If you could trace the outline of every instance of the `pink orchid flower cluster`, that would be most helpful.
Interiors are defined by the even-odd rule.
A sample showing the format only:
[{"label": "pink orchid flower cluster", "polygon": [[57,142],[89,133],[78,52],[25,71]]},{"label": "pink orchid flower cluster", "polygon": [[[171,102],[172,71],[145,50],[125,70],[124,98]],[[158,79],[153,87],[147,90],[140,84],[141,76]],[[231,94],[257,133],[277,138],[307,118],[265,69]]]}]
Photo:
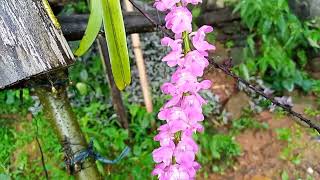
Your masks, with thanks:
[{"label": "pink orchid flower cluster", "polygon": [[[192,137],[193,133],[202,132],[204,129],[200,123],[204,120],[204,116],[202,112],[202,107],[206,102],[199,94],[200,89],[201,90],[210,88],[211,84],[210,80],[197,81],[203,74],[205,69],[209,63],[207,59],[209,50],[215,50],[215,46],[208,43],[205,39],[205,34],[213,31],[213,28],[205,25],[199,28],[196,32],[192,32],[192,13],[185,7],[189,4],[195,5],[202,2],[202,0],[156,0],[154,6],[161,11],[168,12],[165,18],[166,24],[166,28],[172,30],[175,34],[175,40],[165,36],[160,43],[171,48],[171,52],[162,59],[171,67],[177,67],[171,78],[171,81],[162,85],[161,89],[163,93],[171,96],[171,98],[161,109],[157,117],[167,123],[158,128],[159,132],[153,139],[160,142],[160,147],[153,151],[153,159],[157,164],[151,174],[157,175],[160,180],[184,180],[195,179],[196,172],[201,166],[195,161],[195,156],[198,151],[198,146]],[[189,37],[193,46],[193,50],[185,45],[185,41],[189,41]],[[183,37],[183,33],[188,35]]]}]

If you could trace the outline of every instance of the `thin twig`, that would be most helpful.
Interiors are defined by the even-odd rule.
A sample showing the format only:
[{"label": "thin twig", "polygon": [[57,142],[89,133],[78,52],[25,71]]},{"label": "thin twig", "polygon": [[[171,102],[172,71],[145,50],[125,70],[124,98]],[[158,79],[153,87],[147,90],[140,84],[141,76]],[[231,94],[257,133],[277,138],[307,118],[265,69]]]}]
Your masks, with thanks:
[{"label": "thin twig", "polygon": [[46,179],[49,180],[48,172],[46,168],[44,157],[42,148],[40,142],[38,138],[38,122],[36,118],[36,141],[38,145],[41,155],[41,159],[44,172],[45,172]]},{"label": "thin twig", "polygon": [[235,74],[233,73],[225,67],[217,63],[211,58],[210,59],[210,64],[221,70],[226,74],[230,76],[237,81],[242,83],[249,88],[261,96],[269,100],[275,105],[280,107],[285,111],[294,116],[298,118],[310,126],[310,128],[312,128],[316,130],[320,135],[320,127],[312,122],[311,120],[306,118],[301,114],[292,110],[292,108],[283,104],[276,100],[272,97],[264,93],[262,89],[260,90],[255,87],[252,85],[247,81],[241,78]]},{"label": "thin twig", "polygon": [[[283,104],[276,100],[272,97],[266,94],[261,90],[258,89],[252,85],[247,81],[241,78],[222,65],[219,64],[214,61],[213,58],[209,57],[210,63],[211,64],[215,67],[223,71],[223,72],[237,81],[242,83],[246,86],[254,91],[258,94],[269,100],[275,105],[280,107],[285,111],[293,116],[297,117],[298,118],[302,121],[309,125],[309,127],[315,129],[320,135],[320,127],[314,123],[309,119],[306,118],[301,114],[292,110],[292,108]],[[170,37],[172,37],[167,31],[165,27],[160,24],[159,24],[149,16],[147,12],[146,12],[131,0],[129,0],[133,5],[133,6],[141,12],[143,16],[144,16],[152,23],[162,31],[162,32]]]}]

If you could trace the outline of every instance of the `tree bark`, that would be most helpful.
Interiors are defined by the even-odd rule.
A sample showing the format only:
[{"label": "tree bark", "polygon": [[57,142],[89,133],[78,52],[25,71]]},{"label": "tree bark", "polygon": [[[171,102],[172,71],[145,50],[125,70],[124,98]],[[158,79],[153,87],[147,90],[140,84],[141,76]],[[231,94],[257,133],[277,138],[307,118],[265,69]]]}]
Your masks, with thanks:
[{"label": "tree bark", "polygon": [[[70,103],[67,97],[66,84],[61,86],[56,86],[52,88],[36,88],[36,94],[39,98],[44,110],[45,114],[50,122],[54,128],[63,148],[65,148],[64,141],[68,140],[70,142],[70,146],[71,152],[64,152],[69,156],[75,154],[75,153],[87,148],[87,144],[79,126],[78,122],[75,115],[72,110]],[[84,169],[77,171],[75,175],[76,179],[83,180],[93,179],[93,180],[101,178],[97,170],[96,165],[92,159],[90,161],[86,161],[83,165]],[[57,72],[54,78],[60,79],[65,78],[64,72]]]},{"label": "tree bark", "polygon": [[98,34],[97,42],[98,40],[98,45],[104,69],[105,70],[111,91],[112,100],[113,106],[119,119],[120,123],[121,124],[123,128],[128,129],[129,125],[127,115],[122,99],[120,90],[117,88],[112,74],[111,64],[110,61],[108,51],[106,40],[103,36],[99,35]]}]

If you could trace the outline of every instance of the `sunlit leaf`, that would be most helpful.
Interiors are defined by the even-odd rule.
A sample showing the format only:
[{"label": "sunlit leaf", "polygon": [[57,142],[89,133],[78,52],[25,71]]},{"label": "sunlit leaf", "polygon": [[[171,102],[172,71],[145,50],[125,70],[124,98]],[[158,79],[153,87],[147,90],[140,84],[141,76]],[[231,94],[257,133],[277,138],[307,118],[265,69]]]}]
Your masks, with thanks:
[{"label": "sunlit leaf", "polygon": [[88,89],[86,84],[81,82],[80,82],[76,84],[76,87],[81,95],[83,96],[87,94],[88,93]]},{"label": "sunlit leaf", "polygon": [[101,0],[103,13],[103,19],[105,32],[111,64],[113,76],[116,84],[119,89],[122,90],[131,82],[130,70],[130,66],[127,46],[126,37],[123,19],[120,2],[119,0]]},{"label": "sunlit leaf", "polygon": [[101,4],[100,0],[94,0],[90,2],[91,6],[91,9],[90,7],[91,12],[89,18],[88,24],[84,36],[80,42],[79,48],[76,50],[74,54],[77,56],[81,56],[86,53],[91,46],[95,40],[97,35],[99,32],[101,28],[102,20],[102,11]]},{"label": "sunlit leaf", "polygon": [[247,65],[241,64],[239,68],[240,68],[241,74],[245,80],[249,80],[250,77],[249,72],[246,66]]}]

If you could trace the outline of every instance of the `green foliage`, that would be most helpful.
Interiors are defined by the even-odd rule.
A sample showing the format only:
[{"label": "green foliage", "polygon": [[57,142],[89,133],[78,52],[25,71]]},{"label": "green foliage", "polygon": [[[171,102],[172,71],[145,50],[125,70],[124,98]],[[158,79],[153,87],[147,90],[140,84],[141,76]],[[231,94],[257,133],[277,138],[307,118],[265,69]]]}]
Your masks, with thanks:
[{"label": "green foliage", "polygon": [[292,134],[291,129],[287,128],[280,128],[276,129],[276,131],[278,140],[286,141],[287,142],[291,142],[292,140]]},{"label": "green foliage", "polygon": [[319,116],[320,114],[320,110],[313,109],[309,107],[305,109],[304,112],[306,115],[313,117]]},{"label": "green foliage", "polygon": [[300,127],[298,127],[292,130],[289,128],[280,128],[276,129],[277,139],[282,141],[286,142],[286,145],[282,150],[280,154],[280,158],[284,160],[289,161],[295,165],[299,165],[301,162],[302,156],[303,155],[296,151],[296,150],[300,148],[304,145],[297,143],[296,144],[296,140],[301,139],[302,135],[302,131],[301,131]]},{"label": "green foliage", "polygon": [[285,171],[284,170],[281,174],[281,180],[289,180],[289,176],[287,172]]},{"label": "green foliage", "polygon": [[8,127],[3,127],[2,125],[2,129],[1,127],[0,131],[1,142],[0,147],[1,150],[0,155],[0,174],[2,173],[6,173],[8,172],[8,168],[5,168],[9,165],[10,161],[10,157],[8,156],[14,147],[12,145],[14,141],[13,134]]},{"label": "green foliage", "polygon": [[296,85],[304,90],[310,90],[312,84],[307,75],[301,71],[307,62],[307,49],[314,48],[315,52],[319,47],[318,42],[319,44],[320,33],[319,29],[313,29],[306,23],[300,22],[298,18],[290,12],[287,1],[283,0],[270,0],[266,1],[258,0],[243,0],[238,3],[234,11],[239,11],[242,21],[249,29],[251,34],[247,37],[247,47],[245,50],[245,62],[246,66],[238,69],[239,73],[246,71],[253,75],[257,73],[264,78],[264,80],[271,84],[274,89],[279,90],[287,90],[291,91]]},{"label": "green foliage", "polygon": [[313,84],[312,91],[318,96],[320,96],[320,80],[315,80]]},{"label": "green foliage", "polygon": [[96,38],[96,37],[99,32],[101,28],[102,22],[102,11],[101,4],[100,0],[94,0],[96,1],[92,1],[90,10],[91,10],[90,16],[89,17],[88,24],[86,29],[85,34],[81,41],[79,45],[79,47],[75,52],[74,54],[77,56],[81,56],[86,53],[91,46],[94,42]]},{"label": "green foliage", "polygon": [[88,13],[89,9],[87,5],[86,0],[73,0],[75,1],[71,1],[66,4],[63,9],[61,13],[63,15],[69,15],[73,13],[79,13],[81,14]]},{"label": "green foliage", "polygon": [[103,15],[104,28],[108,47],[111,64],[112,71],[114,78],[116,84],[119,89],[122,90],[131,83],[130,65],[126,39],[125,29],[123,20],[121,8],[120,1],[108,0],[101,0]]},{"label": "green foliage", "polygon": [[96,38],[98,34],[103,20],[104,28],[110,59],[112,71],[114,78],[115,83],[118,88],[122,90],[131,83],[130,65],[128,52],[126,38],[125,29],[121,10],[120,1],[108,0],[96,0],[91,3],[91,13],[89,19],[88,25],[86,30],[85,35],[81,41],[78,49],[76,50],[75,55],[80,56],[86,53]]},{"label": "green foliage", "polygon": [[239,156],[241,152],[240,146],[237,144],[232,136],[223,134],[217,134],[206,133],[195,136],[200,146],[200,152],[197,157],[200,163],[207,166],[206,168],[208,168],[212,170],[213,171],[222,171],[226,168],[233,164],[234,157]]},{"label": "green foliage", "polygon": [[241,119],[233,120],[232,123],[232,130],[236,132],[238,132],[242,131],[246,129],[266,129],[268,128],[268,124],[266,123],[261,123],[256,120],[255,120],[251,118],[239,118]]}]

